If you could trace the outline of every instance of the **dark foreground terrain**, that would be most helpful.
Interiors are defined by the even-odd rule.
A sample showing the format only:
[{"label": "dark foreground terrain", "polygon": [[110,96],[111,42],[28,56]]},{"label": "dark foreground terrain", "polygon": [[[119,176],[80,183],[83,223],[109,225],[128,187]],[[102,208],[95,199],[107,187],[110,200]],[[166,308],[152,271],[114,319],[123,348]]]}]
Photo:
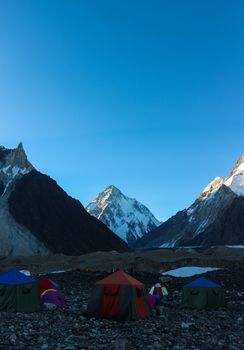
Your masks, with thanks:
[{"label": "dark foreground terrain", "polygon": [[[156,316],[144,321],[128,322],[119,322],[104,320],[88,319],[83,316],[87,303],[91,287],[95,281],[103,277],[105,273],[74,271],[49,276],[59,283],[66,299],[66,308],[62,310],[49,310],[43,309],[39,312],[30,314],[0,313],[0,349],[64,349],[68,350],[77,349],[132,349],[136,350],[141,349],[153,350],[158,349],[185,349],[189,350],[204,349],[231,349],[239,350],[244,349],[244,268],[238,267],[229,269],[221,270],[209,273],[205,275],[222,284],[226,289],[226,307],[218,310],[210,310],[194,311],[181,308],[181,296],[182,284],[192,279],[190,278],[185,279],[175,278],[168,284],[169,296],[164,299],[164,312],[162,316]],[[148,289],[157,281],[158,275],[140,272],[133,275],[144,282]]]}]

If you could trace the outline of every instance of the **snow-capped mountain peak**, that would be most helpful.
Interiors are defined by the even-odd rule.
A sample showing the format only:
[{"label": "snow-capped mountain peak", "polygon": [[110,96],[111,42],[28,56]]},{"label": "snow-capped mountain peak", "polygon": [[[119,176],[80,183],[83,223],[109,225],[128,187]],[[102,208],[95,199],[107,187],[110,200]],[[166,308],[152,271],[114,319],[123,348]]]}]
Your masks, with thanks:
[{"label": "snow-capped mountain peak", "polygon": [[[199,220],[199,217],[201,222],[195,231],[193,236],[195,236],[202,232],[209,225],[213,222],[218,214],[220,209],[224,202],[223,197],[227,203],[230,197],[232,199],[236,196],[244,196],[244,156],[240,156],[234,166],[229,176],[225,178],[218,176],[206,186],[197,199],[187,210],[187,214],[189,218],[188,222],[192,225],[196,224]],[[216,206],[215,210],[212,209]]]},{"label": "snow-capped mountain peak", "polygon": [[236,194],[240,196],[244,196],[244,156],[240,156],[228,177],[224,179],[223,177],[219,176],[218,176],[207,185],[201,193],[199,197],[198,198],[199,201],[203,201],[207,199],[211,195],[217,191],[222,185],[224,185],[228,187]]},{"label": "snow-capped mountain peak", "polygon": [[96,198],[100,196],[101,196],[100,201],[101,199],[101,203],[108,204],[106,203],[110,200],[111,201],[112,199],[117,197],[120,196],[120,197],[123,196],[122,192],[116,187],[113,185],[111,185],[107,187],[102,194],[102,197],[100,193]]},{"label": "snow-capped mountain peak", "polygon": [[235,165],[229,176],[226,178],[224,184],[230,188],[233,192],[239,196],[244,196],[244,156],[240,156]]},{"label": "snow-capped mountain peak", "polygon": [[243,217],[244,209],[244,156],[240,156],[227,178],[217,177],[206,186],[199,196],[190,207],[177,213],[177,214],[170,218],[159,227],[135,243],[137,247],[169,247],[187,245],[202,245],[243,244],[244,240],[244,221]]},{"label": "snow-capped mountain peak", "polygon": [[117,187],[110,185],[104,191],[97,195],[93,201],[86,208],[89,213],[102,221],[113,231],[126,242],[131,243],[159,225],[161,224],[146,207],[135,199],[130,198],[124,195]]}]

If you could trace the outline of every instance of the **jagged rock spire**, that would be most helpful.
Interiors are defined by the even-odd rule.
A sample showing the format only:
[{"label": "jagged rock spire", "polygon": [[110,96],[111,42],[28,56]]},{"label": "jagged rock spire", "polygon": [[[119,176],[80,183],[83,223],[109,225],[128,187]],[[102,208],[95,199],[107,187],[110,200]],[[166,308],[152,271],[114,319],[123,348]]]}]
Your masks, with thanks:
[{"label": "jagged rock spire", "polygon": [[3,193],[5,193],[7,188],[13,181],[16,177],[20,177],[34,169],[32,165],[28,160],[22,142],[20,142],[16,149],[8,149],[0,146],[0,181],[4,189]]},{"label": "jagged rock spire", "polygon": [[13,166],[17,166],[22,169],[25,168],[29,168],[31,165],[28,160],[27,157],[27,156],[24,150],[22,142],[21,141],[14,152],[13,165]]}]

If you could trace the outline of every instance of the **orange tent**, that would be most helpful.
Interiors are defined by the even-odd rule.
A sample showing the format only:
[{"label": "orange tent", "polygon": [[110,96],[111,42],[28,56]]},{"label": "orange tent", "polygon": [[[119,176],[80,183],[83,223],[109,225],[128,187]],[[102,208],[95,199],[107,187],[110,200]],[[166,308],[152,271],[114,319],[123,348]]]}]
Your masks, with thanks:
[{"label": "orange tent", "polygon": [[132,320],[143,319],[149,316],[149,306],[145,291],[144,284],[124,272],[119,270],[96,283],[93,289],[91,297],[88,306],[87,313],[89,317],[105,318],[119,320]]}]

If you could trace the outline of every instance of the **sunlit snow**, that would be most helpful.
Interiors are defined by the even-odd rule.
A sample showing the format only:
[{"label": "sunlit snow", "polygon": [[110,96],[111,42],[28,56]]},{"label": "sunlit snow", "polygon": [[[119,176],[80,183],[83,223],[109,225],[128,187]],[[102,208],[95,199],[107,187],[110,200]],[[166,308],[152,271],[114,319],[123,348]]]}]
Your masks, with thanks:
[{"label": "sunlit snow", "polygon": [[244,159],[243,159],[240,164],[236,167],[236,170],[234,167],[234,171],[232,175],[228,177],[224,183],[226,186],[230,187],[232,191],[236,193],[237,195],[244,196]]}]

